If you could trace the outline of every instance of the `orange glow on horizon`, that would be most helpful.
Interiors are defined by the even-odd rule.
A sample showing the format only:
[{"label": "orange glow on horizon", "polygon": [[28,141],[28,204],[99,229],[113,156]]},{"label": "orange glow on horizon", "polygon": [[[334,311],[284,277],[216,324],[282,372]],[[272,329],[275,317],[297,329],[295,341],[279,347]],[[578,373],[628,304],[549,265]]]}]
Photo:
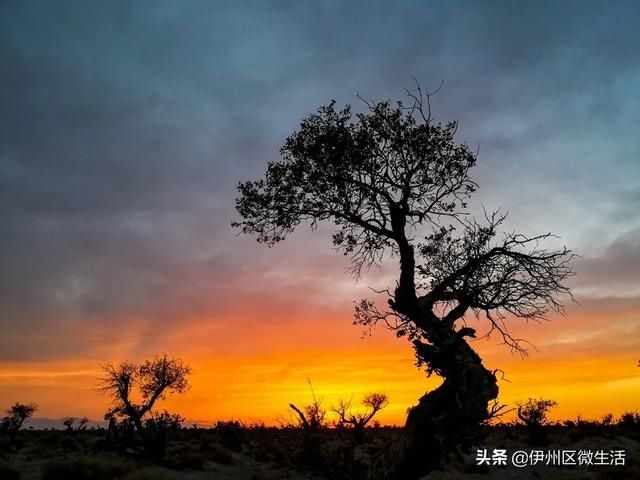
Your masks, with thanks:
[{"label": "orange glow on horizon", "polygon": [[[407,342],[381,330],[362,340],[357,329],[341,315],[334,318],[313,318],[302,324],[283,323],[252,327],[252,335],[234,334],[234,328],[227,329],[227,344],[208,339],[215,337],[216,327],[196,320],[186,323],[180,332],[166,337],[165,342],[158,350],[180,357],[192,366],[191,388],[185,395],[169,399],[157,407],[179,412],[191,422],[212,422],[218,419],[236,419],[249,422],[263,421],[269,425],[277,424],[279,416],[287,416],[288,402],[299,404],[310,402],[312,398],[307,379],[311,380],[316,395],[328,409],[341,398],[352,398],[355,406],[365,393],[382,391],[390,396],[390,405],[378,416],[381,424],[404,424],[407,408],[416,403],[419,397],[439,384],[437,377],[427,379],[424,373],[415,368],[412,351]],[[578,335],[578,331],[594,332],[593,323],[599,321],[596,316],[569,317],[544,325],[514,324],[515,330],[539,346],[524,360],[498,345],[497,339],[474,342],[487,367],[504,370],[505,380],[500,381],[500,402],[512,405],[529,397],[554,399],[559,404],[551,413],[551,419],[598,418],[610,412],[616,415],[638,408],[637,400],[640,396],[640,375],[634,338],[638,338],[639,322],[623,320],[629,316],[625,313],[609,318],[611,330],[607,335]],[[56,418],[85,415],[99,421],[107,407],[109,400],[95,390],[100,363],[94,359],[76,358],[42,362],[3,363],[0,373],[0,401],[6,406],[15,401],[36,401],[40,406],[37,417]],[[124,345],[113,349],[122,357],[110,359],[140,361],[149,355],[135,354]]]}]

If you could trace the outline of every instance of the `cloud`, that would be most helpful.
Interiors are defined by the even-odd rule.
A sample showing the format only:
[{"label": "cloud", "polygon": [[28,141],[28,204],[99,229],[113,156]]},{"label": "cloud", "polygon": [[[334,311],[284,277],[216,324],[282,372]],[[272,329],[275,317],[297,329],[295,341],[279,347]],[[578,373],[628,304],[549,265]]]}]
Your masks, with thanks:
[{"label": "cloud", "polygon": [[629,298],[637,298],[640,294],[640,233],[640,229],[634,229],[619,236],[600,253],[593,256],[580,259],[576,262],[576,270],[577,274],[573,281],[577,295],[599,298],[607,296]]},{"label": "cloud", "polygon": [[[71,356],[67,338],[81,333],[85,339],[72,355],[108,352],[108,344],[120,349],[162,346],[180,324],[291,324],[318,320],[317,310],[349,318],[352,300],[368,295],[366,281],[356,284],[342,274],[346,260],[331,253],[327,231],[302,231],[271,251],[229,230],[237,180],[260,177],[268,160],[277,159],[279,145],[305,115],[332,98],[353,104],[356,91],[370,98],[391,98],[412,84],[412,74],[433,88],[444,78],[445,88],[433,101],[438,120],[460,119],[460,139],[480,147],[478,202],[509,208],[514,229],[560,232],[570,247],[586,256],[579,266],[576,289],[597,287],[600,270],[617,291],[636,288],[636,239],[622,235],[637,227],[633,207],[638,178],[637,102],[627,94],[638,82],[637,31],[633,26],[635,5],[570,2],[515,6],[507,2],[477,3],[367,2],[360,5],[331,2],[296,2],[283,6],[156,2],[153,6],[114,2],[97,5],[57,2],[55,8],[30,2],[4,3],[0,20],[0,158],[0,351],[6,360]],[[126,341],[114,337],[124,326],[130,329]]]}]

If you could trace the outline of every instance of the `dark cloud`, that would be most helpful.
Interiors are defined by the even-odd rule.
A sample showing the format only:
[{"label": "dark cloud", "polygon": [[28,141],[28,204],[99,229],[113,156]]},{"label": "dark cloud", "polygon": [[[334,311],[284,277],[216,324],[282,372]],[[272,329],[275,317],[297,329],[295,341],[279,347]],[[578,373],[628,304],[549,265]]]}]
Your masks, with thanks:
[{"label": "dark cloud", "polygon": [[584,294],[601,297],[611,296],[616,297],[638,297],[640,293],[640,229],[636,229],[619,236],[599,254],[580,259],[576,263],[577,274],[574,280],[577,289],[582,289]]},{"label": "dark cloud", "polygon": [[[602,271],[613,284],[636,282],[637,237],[620,235],[640,226],[633,209],[640,172],[637,132],[639,104],[630,93],[640,79],[637,21],[640,11],[634,2],[546,2],[522,5],[511,2],[401,2],[350,2],[230,3],[192,2],[1,2],[0,7],[0,290],[0,350],[6,358],[33,358],[68,354],[65,338],[77,330],[101,332],[100,326],[147,319],[156,338],[185,316],[223,317],[240,305],[257,304],[276,311],[305,312],[342,287],[344,259],[331,257],[327,239],[302,233],[275,251],[266,251],[250,239],[237,239],[228,227],[233,214],[234,186],[239,179],[258,176],[303,115],[332,98],[353,104],[356,91],[374,99],[395,96],[416,77],[432,88],[445,79],[445,88],[434,100],[438,120],[460,119],[460,139],[480,145],[479,200],[512,208],[514,227],[561,230],[574,249],[610,249],[579,264],[578,287],[594,284]],[[103,343],[108,329],[86,341],[87,352]],[[42,334],[29,342],[26,333],[36,329]]]}]

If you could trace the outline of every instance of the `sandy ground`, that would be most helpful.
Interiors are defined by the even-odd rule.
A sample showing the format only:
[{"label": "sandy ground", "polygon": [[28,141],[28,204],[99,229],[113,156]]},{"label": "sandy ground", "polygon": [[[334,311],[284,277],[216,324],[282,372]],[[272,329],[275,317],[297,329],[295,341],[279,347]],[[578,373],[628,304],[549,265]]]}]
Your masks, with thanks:
[{"label": "sandy ground", "polygon": [[[171,480],[237,479],[258,480],[289,479],[293,480],[314,479],[366,478],[369,466],[400,431],[383,430],[368,432],[367,444],[355,446],[348,434],[327,433],[320,441],[319,456],[322,464],[311,466],[301,459],[301,437],[298,431],[285,432],[272,430],[244,433],[240,444],[210,431],[184,431],[168,445],[167,466],[159,466],[138,458],[134,449],[119,453],[102,448],[104,432],[23,432],[18,451],[5,451],[0,456],[0,480],[72,480],[76,479]],[[622,435],[614,431],[606,431],[601,435],[583,435],[565,429],[551,432],[548,445],[535,449],[550,450],[600,451],[625,450],[625,466],[564,467],[541,464],[519,468],[512,466],[477,466],[477,448],[491,450],[506,449],[508,458],[517,450],[532,451],[525,434],[507,429],[495,429],[479,446],[460,459],[451,459],[439,470],[431,472],[423,480],[476,479],[526,479],[562,480],[566,479],[627,480],[640,479],[640,435]]]}]

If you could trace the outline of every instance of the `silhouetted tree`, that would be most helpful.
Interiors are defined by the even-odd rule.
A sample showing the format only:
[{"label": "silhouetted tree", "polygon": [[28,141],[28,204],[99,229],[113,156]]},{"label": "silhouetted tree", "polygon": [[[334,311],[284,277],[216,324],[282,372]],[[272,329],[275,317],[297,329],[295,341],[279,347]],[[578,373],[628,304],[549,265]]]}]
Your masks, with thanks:
[{"label": "silhouetted tree", "polygon": [[337,426],[342,427],[347,425],[353,427],[356,443],[362,443],[364,439],[365,428],[377,413],[383,409],[388,405],[388,396],[383,393],[366,394],[362,402],[366,409],[365,411],[357,412],[352,411],[351,400],[347,401],[341,399],[332,409],[338,416]]},{"label": "silhouetted tree", "polygon": [[529,435],[529,440],[532,445],[537,446],[543,445],[546,440],[545,432],[543,427],[547,422],[547,415],[549,410],[553,407],[557,405],[557,402],[545,399],[535,399],[529,398],[526,402],[517,404],[517,417],[527,428]]},{"label": "silhouetted tree", "polygon": [[491,425],[505,415],[515,410],[512,408],[508,408],[508,404],[501,404],[498,400],[494,399],[495,400],[490,401],[487,409],[488,413],[487,418],[481,423],[484,425]]},{"label": "silhouetted tree", "polygon": [[67,431],[74,431],[73,425],[78,421],[77,427],[74,429],[78,431],[86,429],[86,425],[89,421],[88,417],[84,417],[77,419],[74,417],[68,417],[63,420],[63,424],[66,428]]},{"label": "silhouetted tree", "polygon": [[88,425],[89,419],[89,418],[85,416],[78,419],[78,425],[76,428],[78,431],[87,429],[86,428],[87,423]]},{"label": "silhouetted tree", "polygon": [[312,468],[317,468],[321,466],[323,462],[323,456],[320,448],[321,440],[321,433],[327,426],[326,418],[327,412],[323,405],[323,397],[318,398],[315,393],[311,381],[307,379],[311,393],[312,399],[312,403],[304,404],[299,407],[293,403],[289,403],[290,412],[288,420],[281,416],[281,425],[287,428],[293,427],[301,431],[301,437],[302,441],[301,448],[294,456],[294,462],[302,466]]},{"label": "silhouetted tree", "polygon": [[17,402],[6,411],[7,415],[0,420],[0,433],[4,433],[8,434],[12,446],[18,433],[21,428],[25,420],[33,415],[38,408],[37,403],[31,403],[25,404]]},{"label": "silhouetted tree", "polygon": [[299,408],[294,404],[290,402],[289,407],[295,412],[298,425],[302,428],[311,431],[316,431],[325,426],[325,422],[326,410],[323,409],[321,403],[314,401],[313,403],[303,406],[304,411]]},{"label": "silhouetted tree", "polygon": [[[167,427],[176,423],[171,420],[171,415],[166,412],[158,416],[152,410],[156,402],[165,398],[167,394],[176,393],[183,393],[189,387],[188,378],[191,372],[190,367],[178,359],[169,357],[165,354],[146,361],[139,366],[128,362],[123,362],[116,366],[109,363],[101,366],[104,375],[100,380],[99,390],[111,396],[113,405],[104,418],[109,420],[110,432],[114,429],[116,418],[123,418],[127,422],[132,423],[143,441],[145,452],[151,459],[160,460],[165,456]],[[133,397],[135,390],[141,402],[134,402]],[[174,421],[182,417],[175,416]]]},{"label": "silhouetted tree", "polygon": [[31,403],[25,404],[19,403],[15,403],[11,408],[7,410],[8,417],[5,417],[12,425],[15,430],[19,430],[22,426],[25,420],[30,417],[34,414],[38,407],[37,403]]},{"label": "silhouetted tree", "polygon": [[563,311],[557,294],[571,294],[562,282],[572,273],[569,263],[572,256],[568,249],[548,250],[539,245],[552,234],[529,236],[513,232],[499,235],[505,216],[495,211],[480,221],[468,217],[467,202],[478,187],[469,175],[477,156],[465,145],[454,142],[457,123],[437,123],[432,120],[429,91],[424,95],[419,88],[408,92],[409,104],[365,101],[365,112],[353,116],[349,106],[338,110],[333,101],[302,121],[300,129],[287,138],[281,150],[282,160],[270,162],[263,180],[240,182],[236,207],[242,219],[232,224],[267,245],[275,245],[304,221],[314,227],[323,220],[334,223],[333,245],[352,258],[351,272],[357,276],[372,265],[381,263],[391,255],[399,260],[399,275],[394,291],[388,291],[388,309],[366,298],[357,304],[354,321],[369,331],[380,323],[411,340],[419,363],[445,379],[441,386],[424,396],[408,415],[404,440],[395,461],[399,469],[392,475],[417,478],[438,463],[444,451],[469,446],[479,424],[488,418],[488,403],[499,395],[495,374],[483,366],[481,359],[465,339],[475,337],[475,330],[465,325],[469,314],[482,315],[510,348],[525,353],[523,341],[510,335],[504,320],[510,316],[533,320],[544,319],[550,310]]},{"label": "silhouetted tree", "polygon": [[68,417],[63,420],[63,424],[66,428],[66,431],[72,431],[73,429],[73,425],[75,422],[75,418],[71,417]]},{"label": "silhouetted tree", "polygon": [[293,403],[288,404],[290,408],[294,413],[295,411],[294,422],[290,422],[291,425],[297,426],[307,432],[314,433],[326,426],[326,409],[322,406],[323,400],[322,398],[318,399],[315,394],[311,381],[308,378],[307,382],[310,388],[312,396],[312,402],[299,408]]}]

